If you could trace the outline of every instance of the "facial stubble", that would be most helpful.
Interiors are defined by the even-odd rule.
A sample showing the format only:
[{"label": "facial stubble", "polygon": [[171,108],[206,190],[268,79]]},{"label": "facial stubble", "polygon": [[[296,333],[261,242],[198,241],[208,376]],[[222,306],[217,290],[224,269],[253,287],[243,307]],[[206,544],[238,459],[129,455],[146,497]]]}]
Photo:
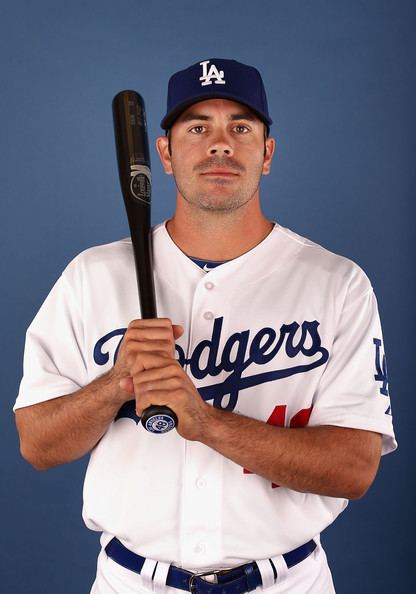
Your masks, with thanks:
[{"label": "facial stubble", "polygon": [[[233,191],[231,187],[239,177],[244,175],[246,169],[232,157],[222,158],[214,156],[205,160],[193,168],[193,176],[201,176],[200,181],[194,191],[182,181],[182,176],[174,173],[178,171],[172,158],[173,174],[178,192],[188,204],[207,213],[227,214],[238,210],[250,202],[258,193],[263,166],[263,160],[259,163],[257,171],[253,172],[243,185],[239,184]],[[234,172],[237,178],[226,178],[213,175],[206,179],[202,176],[211,168],[217,168],[228,168]],[[203,185],[209,185],[209,189],[202,189]]]}]

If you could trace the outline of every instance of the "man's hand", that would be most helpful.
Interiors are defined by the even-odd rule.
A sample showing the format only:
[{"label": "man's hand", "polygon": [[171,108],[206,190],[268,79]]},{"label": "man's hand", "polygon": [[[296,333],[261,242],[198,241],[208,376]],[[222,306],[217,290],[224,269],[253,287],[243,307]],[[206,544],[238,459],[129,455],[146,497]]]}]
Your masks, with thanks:
[{"label": "man's hand", "polygon": [[169,319],[160,318],[152,320],[136,320],[131,322],[122,341],[119,354],[113,372],[115,376],[119,378],[119,386],[130,398],[134,396],[136,400],[136,411],[139,417],[149,405],[165,405],[172,409],[178,416],[178,431],[181,436],[189,440],[195,440],[199,438],[211,411],[211,407],[204,402],[190,379],[179,364],[174,358],[175,350],[175,340],[183,334],[183,328],[177,325],[173,325]]},{"label": "man's hand", "polygon": [[144,370],[159,367],[174,359],[175,353],[175,340],[183,334],[183,328],[177,325],[173,325],[169,319],[164,318],[146,320],[142,319],[134,320],[130,323],[122,340],[116,362],[110,374],[124,393],[124,400],[134,394],[133,377]]},{"label": "man's hand", "polygon": [[190,379],[177,361],[173,360],[168,362],[162,356],[159,361],[160,365],[141,372],[133,377],[134,392],[136,399],[136,412],[140,416],[149,405],[165,405],[175,412],[178,418],[177,432],[184,438],[188,440],[200,440],[212,412],[212,407],[205,403]]}]

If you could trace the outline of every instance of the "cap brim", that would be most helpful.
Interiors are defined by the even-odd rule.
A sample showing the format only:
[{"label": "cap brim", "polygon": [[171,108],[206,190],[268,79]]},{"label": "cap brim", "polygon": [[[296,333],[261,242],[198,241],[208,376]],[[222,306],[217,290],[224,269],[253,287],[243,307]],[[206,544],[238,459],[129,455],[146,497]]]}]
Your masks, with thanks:
[{"label": "cap brim", "polygon": [[190,98],[186,101],[182,102],[175,106],[175,108],[165,115],[160,124],[162,129],[168,130],[183,111],[193,104],[206,100],[219,98],[226,99],[237,102],[248,107],[255,115],[269,127],[273,122],[270,118],[261,113],[247,102],[242,102],[240,98],[231,94],[221,93],[205,94],[195,96]]}]

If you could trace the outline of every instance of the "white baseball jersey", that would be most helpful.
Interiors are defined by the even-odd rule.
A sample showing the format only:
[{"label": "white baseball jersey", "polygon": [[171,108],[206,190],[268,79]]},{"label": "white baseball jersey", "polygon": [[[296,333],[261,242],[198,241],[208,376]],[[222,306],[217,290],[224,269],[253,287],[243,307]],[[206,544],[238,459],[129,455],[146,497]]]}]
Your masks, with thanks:
[{"label": "white baseball jersey", "polygon": [[[155,227],[153,243],[158,315],[185,327],[176,349],[178,359],[207,403],[279,426],[334,425],[383,433],[383,454],[395,449],[383,343],[375,297],[369,280],[358,266],[276,224],[266,239],[249,252],[206,273],[173,243],[164,224]],[[116,535],[128,548],[146,557],[172,562],[188,569],[231,566],[251,560],[271,557],[294,549],[320,533],[348,505],[345,499],[295,492],[249,472],[203,444],[184,440],[175,430],[159,436],[144,431],[131,405],[126,404],[92,453],[85,480],[83,518],[90,529],[103,531],[103,544]],[[22,382],[16,408],[72,393],[112,367],[118,346],[130,320],[140,317],[131,241],[125,240],[84,251],[67,267],[28,329]]]}]

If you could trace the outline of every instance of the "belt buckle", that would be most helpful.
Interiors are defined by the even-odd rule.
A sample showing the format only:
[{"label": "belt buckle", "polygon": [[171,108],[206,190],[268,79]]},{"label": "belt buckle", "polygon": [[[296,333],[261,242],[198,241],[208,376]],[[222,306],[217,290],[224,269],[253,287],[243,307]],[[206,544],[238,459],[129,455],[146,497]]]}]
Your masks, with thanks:
[{"label": "belt buckle", "polygon": [[[205,572],[201,572],[192,574],[189,583],[189,590],[192,594],[196,594],[197,584],[194,584],[194,580],[197,578],[200,578],[209,583],[218,584],[218,575],[221,575],[222,573],[226,573],[233,568],[226,568],[224,569],[216,570],[212,570]],[[211,580],[206,578],[211,577]]]}]

